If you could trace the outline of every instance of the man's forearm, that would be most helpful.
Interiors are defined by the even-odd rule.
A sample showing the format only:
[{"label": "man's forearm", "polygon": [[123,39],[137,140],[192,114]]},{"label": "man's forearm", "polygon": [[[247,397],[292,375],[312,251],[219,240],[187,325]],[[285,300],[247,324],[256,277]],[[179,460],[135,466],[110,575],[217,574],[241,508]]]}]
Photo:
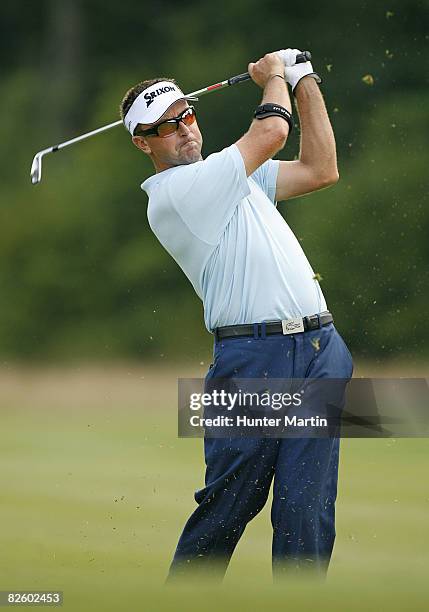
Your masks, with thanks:
[{"label": "man's forearm", "polygon": [[[280,105],[287,109],[292,114],[292,107],[288,87],[284,79],[277,76],[272,76],[268,81],[264,88],[262,97],[261,104],[271,103]],[[285,120],[281,117],[272,116],[262,120],[254,119],[251,125],[251,130],[258,130],[262,139],[268,127],[279,126],[285,128]]]},{"label": "man's forearm", "polygon": [[319,88],[315,80],[309,76],[301,79],[296,88],[295,92],[301,129],[300,148],[300,161],[312,169],[321,178],[328,181],[337,179],[338,174],[335,139],[324,101]]},{"label": "man's forearm", "polygon": [[261,104],[269,103],[273,103],[281,105],[285,108],[290,112],[292,112],[292,110],[289,92],[285,80],[277,76],[273,76],[268,82],[265,87],[263,93]]}]

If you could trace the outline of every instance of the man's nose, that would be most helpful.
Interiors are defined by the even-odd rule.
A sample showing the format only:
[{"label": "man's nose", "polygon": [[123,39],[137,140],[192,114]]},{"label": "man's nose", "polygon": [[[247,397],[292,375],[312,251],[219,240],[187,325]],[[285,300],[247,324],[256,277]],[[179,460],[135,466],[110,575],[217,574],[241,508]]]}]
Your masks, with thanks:
[{"label": "man's nose", "polygon": [[179,130],[180,134],[185,135],[187,135],[190,131],[189,127],[182,121],[180,121],[179,124]]}]

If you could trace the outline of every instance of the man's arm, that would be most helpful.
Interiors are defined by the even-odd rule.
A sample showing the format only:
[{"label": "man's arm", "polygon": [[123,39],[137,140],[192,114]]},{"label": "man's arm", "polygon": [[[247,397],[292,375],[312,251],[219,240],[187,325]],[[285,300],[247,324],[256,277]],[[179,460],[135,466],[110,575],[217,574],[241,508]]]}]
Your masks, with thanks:
[{"label": "man's arm", "polygon": [[335,139],[322,95],[316,82],[312,77],[308,76],[301,79],[297,85],[295,92],[301,129],[300,150],[299,160],[293,161],[280,161],[276,187],[276,200],[280,201],[309,193],[329,186],[337,182],[339,178],[337,166]]},{"label": "man's arm", "polygon": [[[249,130],[238,140],[236,144],[243,158],[247,176],[251,175],[255,170],[284,147],[289,131],[288,123],[281,117],[273,116],[259,120],[255,118],[251,124]],[[282,106],[291,112],[291,105],[287,85],[284,79],[274,75],[284,75],[284,64],[276,53],[271,53],[266,55],[257,62],[248,64],[249,73],[253,81],[263,89],[263,96],[261,104],[272,103]]]}]

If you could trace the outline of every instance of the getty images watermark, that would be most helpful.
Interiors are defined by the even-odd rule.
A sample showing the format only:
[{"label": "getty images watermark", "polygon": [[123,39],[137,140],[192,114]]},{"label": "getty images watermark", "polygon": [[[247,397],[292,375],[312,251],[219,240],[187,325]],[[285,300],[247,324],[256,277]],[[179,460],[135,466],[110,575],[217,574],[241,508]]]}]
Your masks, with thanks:
[{"label": "getty images watermark", "polygon": [[[214,389],[210,392],[191,393],[189,400],[189,407],[191,411],[196,411],[200,413],[191,415],[189,419],[190,425],[194,427],[231,427],[235,426],[250,427],[258,427],[263,426],[278,427],[282,424],[286,427],[306,427],[310,426],[321,427],[328,427],[328,422],[326,418],[321,418],[317,415],[301,418],[285,414],[280,417],[274,416],[276,412],[285,408],[300,407],[303,402],[302,392],[286,393],[264,391],[260,393],[247,391],[228,392],[223,389]],[[264,408],[269,407],[273,411],[273,416],[251,416],[240,412],[231,416],[227,416],[230,412],[251,407],[256,408]],[[214,407],[219,409],[219,414],[208,417],[201,416],[201,410],[205,407]],[[226,415],[220,414],[221,409],[226,411]]]},{"label": "getty images watermark", "polygon": [[178,431],[179,437],[344,437],[429,437],[429,389],[426,378],[408,379],[241,379],[230,379],[179,379],[178,396]]}]

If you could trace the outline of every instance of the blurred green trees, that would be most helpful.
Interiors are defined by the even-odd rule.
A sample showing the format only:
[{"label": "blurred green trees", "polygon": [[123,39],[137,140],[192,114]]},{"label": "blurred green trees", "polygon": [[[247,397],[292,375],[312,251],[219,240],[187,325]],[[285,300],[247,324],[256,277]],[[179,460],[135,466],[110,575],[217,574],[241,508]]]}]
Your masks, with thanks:
[{"label": "blurred green trees", "polygon": [[[428,132],[428,2],[331,2],[328,7],[312,1],[291,6],[272,0],[261,4],[255,1],[179,4],[171,2],[103,1],[45,0],[35,4],[8,3],[1,8],[1,52],[2,64],[0,137],[3,146],[0,221],[0,353],[3,359],[65,358],[198,357],[206,351],[210,341],[203,324],[202,307],[185,276],[157,242],[146,222],[146,196],[138,186],[153,170],[147,159],[131,145],[126,131],[119,128],[45,159],[43,183],[33,188],[28,177],[33,154],[40,149],[114,120],[123,94],[129,86],[142,79],[160,75],[173,76],[189,91],[246,70],[247,63],[274,49],[293,46],[312,50],[315,67],[325,79],[322,88],[336,133],[341,180],[334,188],[281,204],[280,209],[297,234],[313,266],[323,276],[322,287],[337,324],[355,353],[368,356],[428,355],[429,327],[421,324],[427,311],[429,250],[427,237],[429,228],[426,136]],[[233,143],[246,129],[261,92],[250,82],[202,99],[198,107],[205,155]],[[297,132],[280,156],[291,159],[299,152]]]}]

